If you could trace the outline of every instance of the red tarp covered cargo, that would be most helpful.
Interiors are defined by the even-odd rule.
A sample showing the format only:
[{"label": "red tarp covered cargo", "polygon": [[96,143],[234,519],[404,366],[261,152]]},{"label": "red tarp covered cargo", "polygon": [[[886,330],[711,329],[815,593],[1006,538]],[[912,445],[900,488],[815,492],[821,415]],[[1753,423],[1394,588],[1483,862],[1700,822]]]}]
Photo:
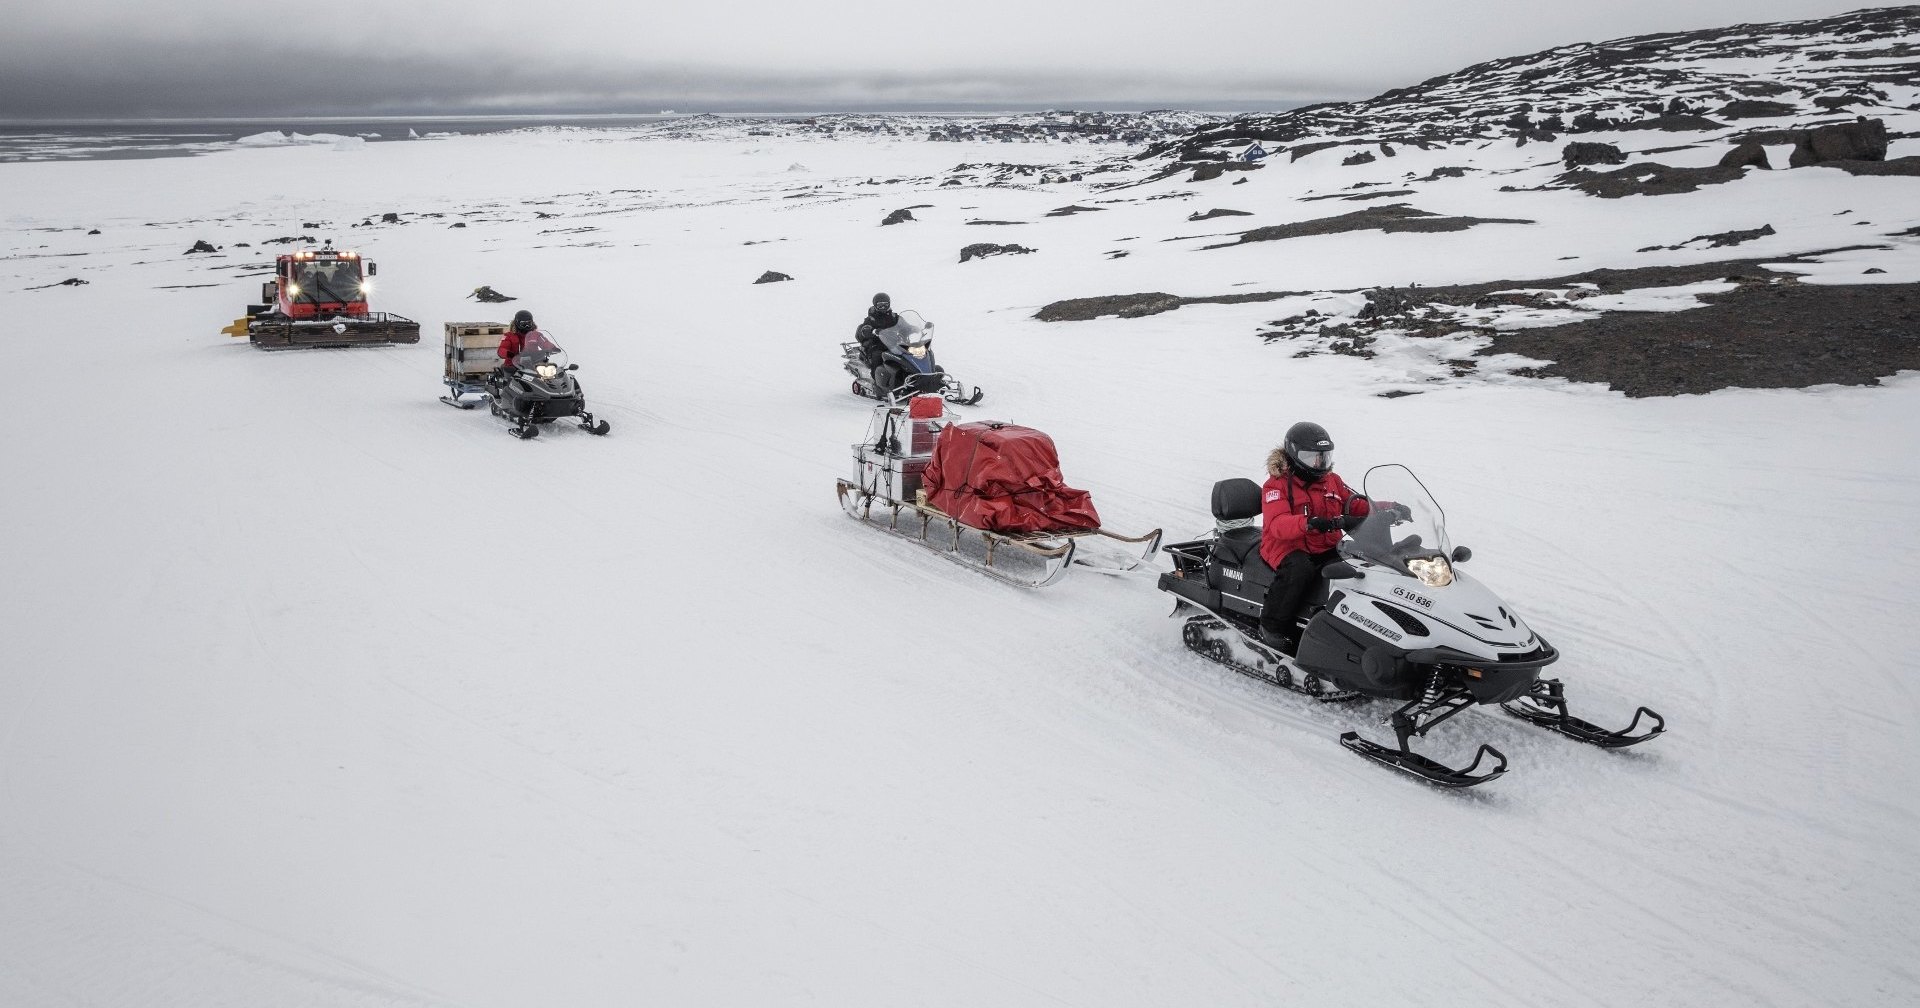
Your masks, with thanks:
[{"label": "red tarp covered cargo", "polygon": [[1065,486],[1054,444],[1048,435],[1030,428],[995,422],[973,422],[949,426],[940,435],[924,474],[927,503],[967,525],[1002,533],[1055,532],[1097,528],[1101,523],[1088,492]]}]

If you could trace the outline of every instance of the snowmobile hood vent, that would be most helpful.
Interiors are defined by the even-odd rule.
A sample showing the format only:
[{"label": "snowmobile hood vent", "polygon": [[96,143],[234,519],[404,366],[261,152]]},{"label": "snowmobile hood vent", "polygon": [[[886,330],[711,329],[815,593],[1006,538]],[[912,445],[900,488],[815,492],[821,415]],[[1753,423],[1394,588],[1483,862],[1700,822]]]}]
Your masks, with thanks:
[{"label": "snowmobile hood vent", "polygon": [[1405,611],[1381,601],[1376,600],[1372,603],[1410,636],[1430,636],[1430,630],[1424,623]]}]

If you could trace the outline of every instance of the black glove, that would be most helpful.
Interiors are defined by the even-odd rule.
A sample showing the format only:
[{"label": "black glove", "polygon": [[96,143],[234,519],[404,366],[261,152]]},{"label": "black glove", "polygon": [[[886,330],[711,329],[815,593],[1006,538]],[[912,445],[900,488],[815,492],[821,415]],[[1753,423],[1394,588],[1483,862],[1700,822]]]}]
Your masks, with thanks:
[{"label": "black glove", "polygon": [[1342,519],[1336,518],[1308,517],[1306,524],[1310,531],[1322,533],[1341,530],[1343,526]]}]

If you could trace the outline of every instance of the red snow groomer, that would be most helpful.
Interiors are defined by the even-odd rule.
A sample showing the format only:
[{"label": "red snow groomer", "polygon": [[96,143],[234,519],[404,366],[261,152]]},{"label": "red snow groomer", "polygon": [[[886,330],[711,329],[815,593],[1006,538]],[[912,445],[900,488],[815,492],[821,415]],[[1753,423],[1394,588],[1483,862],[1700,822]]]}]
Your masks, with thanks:
[{"label": "red snow groomer", "polygon": [[276,258],[274,277],[262,285],[261,304],[248,305],[247,315],[222,331],[235,337],[245,334],[254,346],[267,350],[301,347],[326,347],[418,343],[420,324],[403,316],[368,310],[375,264],[363,261],[356,251],[336,251],[328,241],[320,249],[282,254]]},{"label": "red snow groomer", "polygon": [[[1001,422],[957,423],[949,418],[940,395],[919,395],[904,404],[875,406],[865,442],[854,446],[854,478],[836,483],[840,502],[850,515],[997,579],[1024,587],[1043,587],[1057,582],[1073,563],[1113,571],[1131,570],[1157,550],[1162,530],[1126,537],[1103,529],[1088,493],[1065,485],[1053,441],[1041,431]],[[1080,543],[1099,539],[1126,547],[1096,559],[1077,554]]]}]

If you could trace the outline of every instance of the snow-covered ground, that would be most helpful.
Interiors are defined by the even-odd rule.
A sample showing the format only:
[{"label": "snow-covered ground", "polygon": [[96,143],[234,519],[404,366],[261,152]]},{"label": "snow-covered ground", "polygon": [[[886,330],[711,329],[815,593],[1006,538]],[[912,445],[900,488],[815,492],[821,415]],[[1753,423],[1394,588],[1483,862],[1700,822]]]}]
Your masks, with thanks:
[{"label": "snow-covered ground", "polygon": [[[618,131],[571,130],[412,142],[238,149],[186,159],[0,165],[0,260],[17,416],[0,462],[0,1005],[19,1006],[569,1005],[1905,1005],[1920,993],[1920,687],[1908,647],[1920,585],[1920,381],[1633,400],[1597,387],[1499,376],[1458,379],[1412,342],[1374,358],[1296,357],[1251,335],[1286,304],[1192,305],[1151,318],[1046,324],[1030,316],[1055,299],[1154,290],[1193,295],[1515,279],[1876,243],[1824,269],[1888,282],[1920,279],[1920,239],[1880,237],[1920,223],[1920,181],[1799,168],[1658,199],[1496,191],[1550,177],[1555,146],[1484,151],[1479,172],[1400,199],[1427,211],[1539,220],[1439,234],[1352,233],[1202,250],[1225,233],[1371,206],[1294,199],[1460,163],[1457,148],[1341,168],[1339,150],[1208,184],[940,186],[954,164],[1006,160],[1006,145],[798,139],[638,140]],[[1315,709],[1187,653],[1151,579],[1078,574],[1040,593],[1005,587],[849,521],[831,492],[867,416],[839,369],[838,348],[877,289],[938,323],[941,362],[989,396],[967,414],[1042,427],[1112,528],[1202,534],[1213,480],[1252,475],[1290,422],[1329,426],[1343,473],[1403,461],[1427,479],[1484,580],[1565,653],[1555,668],[1595,721],[1621,722],[1642,702],[1667,715],[1670,733],[1641,749],[1603,753],[1478,710],[1434,733],[1442,758],[1494,742],[1515,770],[1471,794],[1438,793],[1352,757],[1333,738],[1384,707]],[[423,321],[419,346],[265,354],[217,332],[255,297],[269,239],[305,232],[380,262],[376,307]],[[439,405],[440,322],[502,318],[525,306],[570,349],[607,439],[565,429],[523,444],[484,414]],[[1736,249],[1632,250],[1765,223],[1779,233]],[[1039,249],[960,264],[960,247],[985,240]],[[1711,285],[1606,306],[1672,310]],[[482,283],[521,299],[505,306],[464,300]],[[1112,151],[1050,145],[1053,164]],[[1187,224],[1215,205],[1254,214]]]}]

